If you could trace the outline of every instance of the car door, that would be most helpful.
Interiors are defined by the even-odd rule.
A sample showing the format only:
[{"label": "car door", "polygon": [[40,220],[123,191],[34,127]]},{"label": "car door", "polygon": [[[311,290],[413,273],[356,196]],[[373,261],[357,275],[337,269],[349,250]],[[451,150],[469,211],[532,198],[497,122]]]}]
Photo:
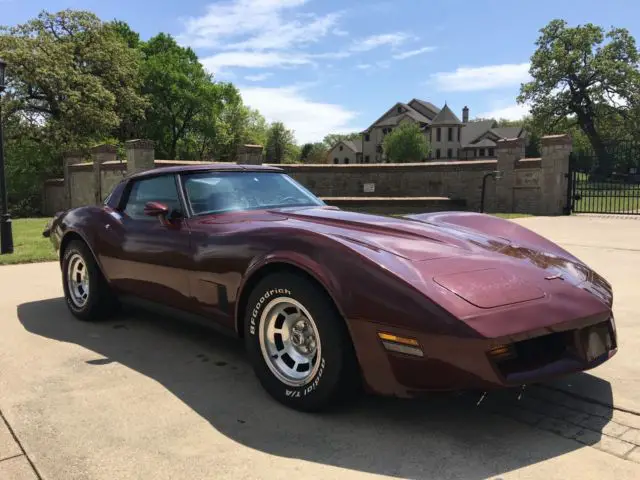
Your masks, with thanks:
[{"label": "car door", "polygon": [[[104,234],[100,238],[103,267],[114,288],[121,292],[176,308],[189,309],[189,284],[187,271],[190,267],[191,258],[190,245],[190,231],[183,215],[184,209],[173,174],[165,174],[132,181],[125,193],[124,205],[112,215],[113,220],[106,225]],[[149,202],[158,202],[167,206],[170,213],[166,217],[145,215],[145,205]]]}]

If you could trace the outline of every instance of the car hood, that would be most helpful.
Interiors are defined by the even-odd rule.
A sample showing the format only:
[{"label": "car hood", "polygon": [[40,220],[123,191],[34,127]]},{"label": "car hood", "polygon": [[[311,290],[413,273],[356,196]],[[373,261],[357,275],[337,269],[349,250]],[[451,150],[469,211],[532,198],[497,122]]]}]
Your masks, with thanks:
[{"label": "car hood", "polygon": [[452,256],[469,254],[475,251],[495,251],[509,245],[509,240],[462,228],[443,228],[415,220],[373,215],[327,208],[312,208],[286,212],[287,216],[304,228],[335,236],[367,246],[373,249],[387,252],[412,261],[423,261]]},{"label": "car hood", "polygon": [[[569,253],[563,254],[560,248],[552,250],[494,235],[458,225],[429,223],[418,219],[398,218],[373,215],[328,208],[311,208],[285,212],[286,216],[300,227],[363,246],[378,252],[384,252],[407,260],[420,270],[422,279],[429,277],[435,282],[459,295],[461,286],[471,283],[492,284],[499,290],[490,294],[499,305],[498,299],[507,300],[509,288],[514,292],[513,302],[530,300],[542,297],[552,281],[556,280],[588,291],[609,306],[612,302],[611,286],[600,276]],[[483,306],[487,303],[481,299],[471,302],[478,306]]]}]

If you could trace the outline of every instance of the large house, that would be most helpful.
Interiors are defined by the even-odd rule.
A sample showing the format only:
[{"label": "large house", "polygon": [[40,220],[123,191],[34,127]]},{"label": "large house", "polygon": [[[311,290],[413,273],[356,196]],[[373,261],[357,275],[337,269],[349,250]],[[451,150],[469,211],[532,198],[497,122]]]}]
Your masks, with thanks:
[{"label": "large house", "polygon": [[[416,161],[472,160],[495,157],[496,142],[501,139],[525,137],[527,133],[520,127],[494,127],[494,120],[469,121],[469,108],[464,106],[461,121],[446,103],[441,109],[429,102],[414,99],[407,103],[397,103],[363,132],[361,138],[348,142],[340,142],[330,151],[329,160],[333,163],[378,163],[386,161],[382,146],[384,137],[399,125],[405,122],[417,123],[431,145],[431,152],[427,159],[416,159]],[[347,155],[341,155],[348,148],[351,153]]]}]

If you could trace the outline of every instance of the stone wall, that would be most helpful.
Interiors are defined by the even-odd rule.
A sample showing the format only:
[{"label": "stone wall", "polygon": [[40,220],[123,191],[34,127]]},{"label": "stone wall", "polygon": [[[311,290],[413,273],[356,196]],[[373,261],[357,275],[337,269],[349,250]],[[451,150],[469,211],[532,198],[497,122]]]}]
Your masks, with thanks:
[{"label": "stone wall", "polygon": [[[277,165],[319,197],[337,199],[332,203],[366,210],[368,205],[395,211],[403,206],[419,210],[422,199],[429,198],[429,208],[463,208],[476,211],[480,208],[483,180],[486,184],[484,211],[509,213],[513,212],[552,215],[564,214],[567,194],[569,159],[571,141],[567,134],[542,138],[542,158],[524,159],[524,139],[511,139],[499,141],[496,148],[496,159],[448,162],[430,162],[410,164]],[[145,140],[133,140],[126,143],[127,160],[117,160],[114,147],[98,146],[91,151],[91,161],[76,152],[69,153],[65,160],[65,178],[45,182],[43,196],[43,212],[48,215],[65,208],[102,202],[113,188],[125,175],[158,167],[201,164],[206,162],[154,159],[153,142]],[[241,149],[241,163],[261,164],[260,146],[246,146]],[[501,172],[500,178],[495,178],[495,171]]]},{"label": "stone wall", "polygon": [[[280,167],[318,196],[325,197],[447,197],[452,199],[465,201],[468,209],[479,209],[483,175],[496,170],[497,160],[482,161],[452,162],[432,162],[409,164],[373,164],[335,165],[274,165]],[[486,185],[485,204],[490,211],[495,203],[495,184],[488,181]]]},{"label": "stone wall", "polygon": [[42,213],[48,216],[52,216],[57,212],[67,209],[67,205],[64,178],[61,179],[50,179],[45,181],[43,191],[43,208]]}]

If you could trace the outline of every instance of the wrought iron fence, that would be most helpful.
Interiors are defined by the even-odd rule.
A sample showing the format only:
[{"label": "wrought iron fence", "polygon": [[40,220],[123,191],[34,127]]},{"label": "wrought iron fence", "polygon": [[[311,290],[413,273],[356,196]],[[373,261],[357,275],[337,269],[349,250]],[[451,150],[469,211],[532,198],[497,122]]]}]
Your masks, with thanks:
[{"label": "wrought iron fence", "polygon": [[640,215],[640,144],[632,142],[620,142],[604,146],[606,151],[597,156],[593,151],[578,151],[573,153],[570,161],[568,210],[575,213],[591,213]]}]

